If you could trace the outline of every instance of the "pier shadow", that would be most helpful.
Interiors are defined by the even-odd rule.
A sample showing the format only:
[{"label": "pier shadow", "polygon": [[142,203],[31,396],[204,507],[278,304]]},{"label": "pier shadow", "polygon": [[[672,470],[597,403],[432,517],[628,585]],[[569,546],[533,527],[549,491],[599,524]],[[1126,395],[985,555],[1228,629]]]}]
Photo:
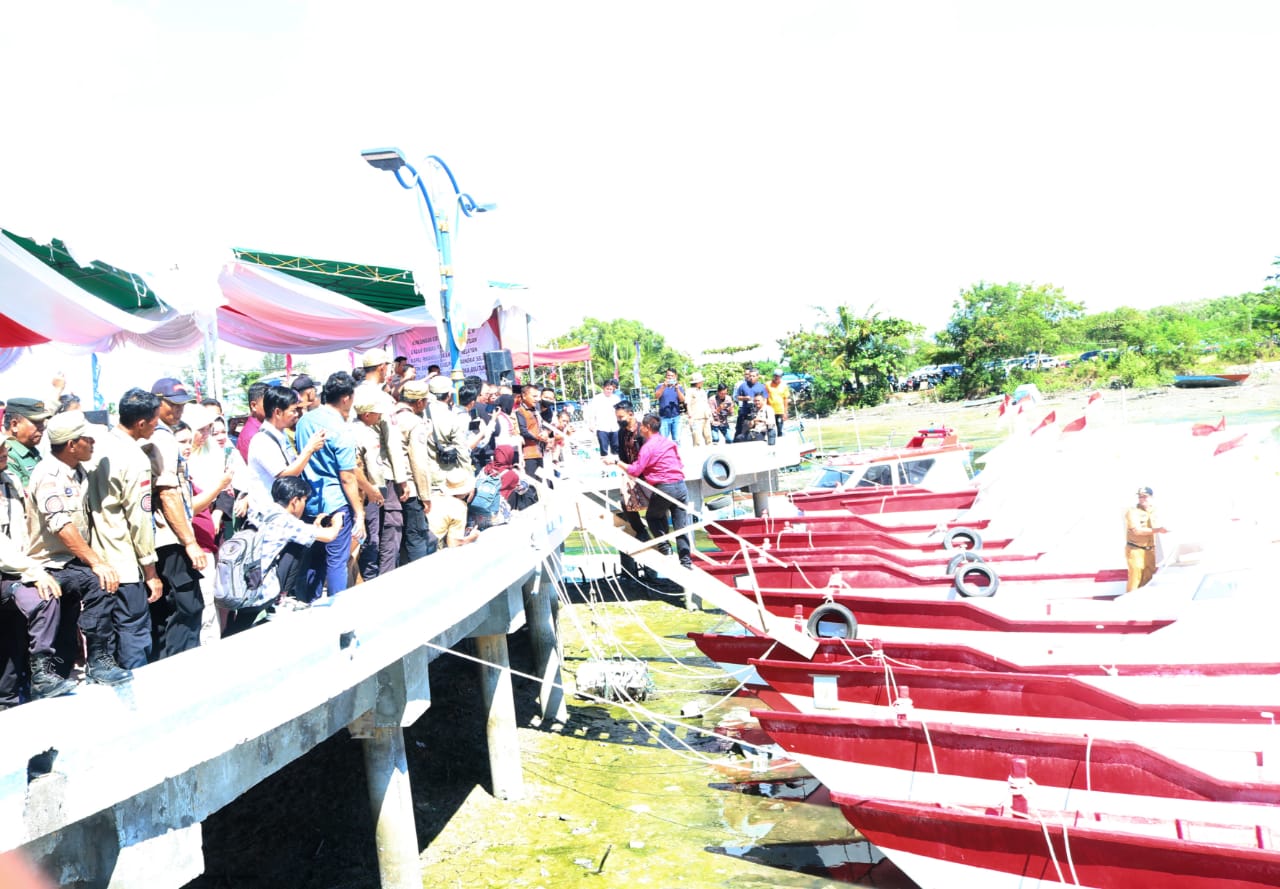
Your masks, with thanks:
[{"label": "pier shadow", "polygon": [[705,851],[791,872],[797,872],[848,885],[881,889],[919,889],[912,881],[874,846],[867,841],[830,841],[826,842],[796,842],[766,843],[747,846],[708,846]]}]

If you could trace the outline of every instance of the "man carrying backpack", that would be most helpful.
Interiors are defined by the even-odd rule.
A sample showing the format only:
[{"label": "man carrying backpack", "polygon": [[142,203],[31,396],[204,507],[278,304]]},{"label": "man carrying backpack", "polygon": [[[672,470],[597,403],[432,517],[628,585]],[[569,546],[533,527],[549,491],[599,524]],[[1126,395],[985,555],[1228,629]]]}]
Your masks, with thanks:
[{"label": "man carrying backpack", "polygon": [[249,517],[251,526],[239,532],[219,548],[214,599],[230,612],[223,632],[224,638],[253,626],[263,614],[274,610],[277,603],[289,600],[298,604],[305,596],[307,563],[312,542],[328,543],[338,537],[342,527],[343,513],[318,517],[310,524],[300,521],[311,493],[310,485],[301,477],[282,476],[274,480],[271,491],[273,504],[251,507]]}]

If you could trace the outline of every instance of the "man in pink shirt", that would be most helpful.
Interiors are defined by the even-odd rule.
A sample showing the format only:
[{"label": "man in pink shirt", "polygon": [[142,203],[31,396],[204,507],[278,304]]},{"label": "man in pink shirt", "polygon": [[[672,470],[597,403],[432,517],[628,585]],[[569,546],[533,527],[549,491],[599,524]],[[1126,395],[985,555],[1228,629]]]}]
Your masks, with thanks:
[{"label": "man in pink shirt", "polygon": [[252,438],[261,428],[265,419],[263,408],[263,397],[268,387],[267,383],[255,382],[248,389],[247,395],[250,415],[239,431],[236,443],[237,449],[247,464],[249,457],[249,445]]},{"label": "man in pink shirt", "polygon": [[[684,529],[688,523],[687,511],[682,507],[689,501],[683,465],[675,441],[660,435],[661,419],[651,412],[642,419],[638,429],[643,442],[636,461],[629,464],[617,461],[630,476],[642,479],[662,493],[652,493],[646,515],[648,527],[655,538],[669,534],[668,514],[676,531]],[[681,565],[687,568],[692,567],[690,534],[681,534],[676,537],[677,549]],[[670,554],[670,545],[664,542],[656,547],[664,555]]]}]

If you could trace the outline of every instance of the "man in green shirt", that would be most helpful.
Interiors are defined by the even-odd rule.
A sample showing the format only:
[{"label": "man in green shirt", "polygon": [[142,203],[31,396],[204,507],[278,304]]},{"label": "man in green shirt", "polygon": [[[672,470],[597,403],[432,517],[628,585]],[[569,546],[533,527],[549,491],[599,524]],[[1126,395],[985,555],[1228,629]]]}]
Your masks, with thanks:
[{"label": "man in green shirt", "polygon": [[53,414],[41,400],[29,398],[14,398],[7,401],[4,417],[4,428],[11,436],[9,443],[9,469],[21,482],[24,488],[28,485],[32,471],[44,456],[36,449],[44,434],[45,423]]}]

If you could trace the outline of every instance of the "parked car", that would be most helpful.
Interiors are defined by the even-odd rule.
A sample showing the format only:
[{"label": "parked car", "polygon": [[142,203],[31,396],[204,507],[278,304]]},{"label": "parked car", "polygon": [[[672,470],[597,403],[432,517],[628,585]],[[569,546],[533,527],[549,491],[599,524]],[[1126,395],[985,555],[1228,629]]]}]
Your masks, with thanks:
[{"label": "parked car", "polygon": [[1112,357],[1118,354],[1118,350],[1113,348],[1108,349],[1094,350],[1087,351],[1081,354],[1078,360],[1082,361],[1103,360],[1108,360]]}]

